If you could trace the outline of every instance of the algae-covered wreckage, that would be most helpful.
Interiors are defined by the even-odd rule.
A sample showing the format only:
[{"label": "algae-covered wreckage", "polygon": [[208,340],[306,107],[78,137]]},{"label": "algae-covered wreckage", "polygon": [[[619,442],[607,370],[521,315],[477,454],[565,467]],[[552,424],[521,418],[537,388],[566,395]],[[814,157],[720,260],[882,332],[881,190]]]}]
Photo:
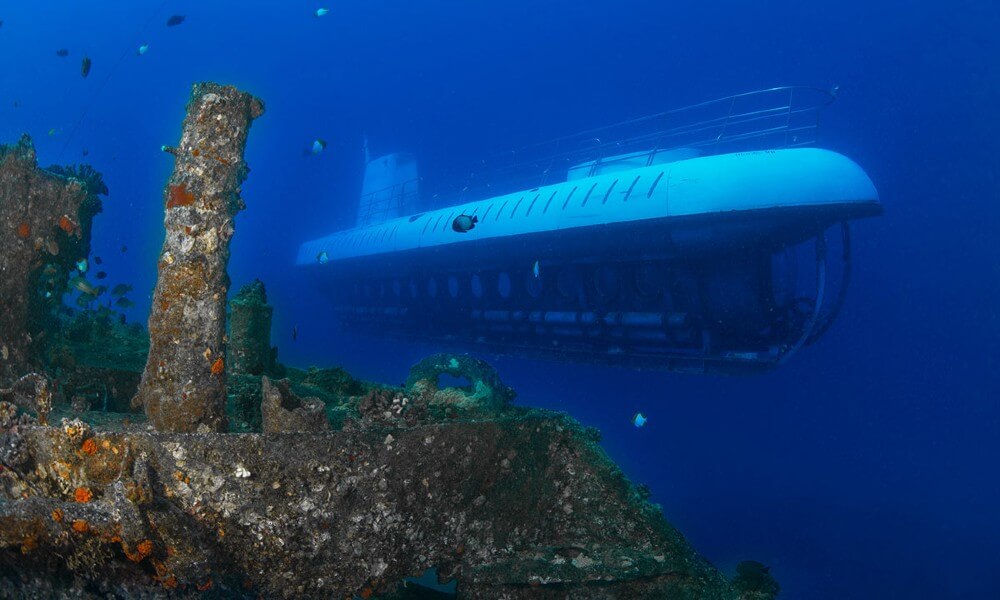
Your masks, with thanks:
[{"label": "algae-covered wreckage", "polygon": [[[45,288],[40,273],[56,269],[65,283],[69,262],[88,253],[90,220],[98,210],[99,176],[90,169],[38,169],[29,139],[0,150],[0,487],[0,597],[435,598],[612,598],[765,599],[777,595],[777,585],[766,572],[729,580],[698,555],[601,450],[598,434],[563,414],[512,406],[513,392],[486,363],[465,356],[435,355],[416,365],[404,387],[359,382],[341,369],[295,369],[278,364],[269,336],[271,310],[261,283],[252,284],[231,301],[229,348],[225,343],[228,245],[235,213],[242,207],[237,188],[248,172],[242,156],[251,122],[263,112],[262,102],[231,87],[200,83],[195,87],[165,195],[165,236],[147,339],[146,330],[92,309],[68,315],[61,307],[65,287]],[[447,593],[403,582],[431,570],[455,588]],[[469,388],[441,388],[442,374],[467,378]]]}]

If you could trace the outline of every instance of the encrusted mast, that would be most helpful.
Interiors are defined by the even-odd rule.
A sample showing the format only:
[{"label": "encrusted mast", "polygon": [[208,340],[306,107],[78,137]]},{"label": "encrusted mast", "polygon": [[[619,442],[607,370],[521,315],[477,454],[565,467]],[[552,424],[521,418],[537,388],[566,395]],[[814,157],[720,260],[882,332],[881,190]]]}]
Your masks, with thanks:
[{"label": "encrusted mast", "polygon": [[176,156],[174,171],[165,190],[165,238],[158,265],[159,273],[149,320],[150,350],[137,397],[157,431],[190,432],[201,430],[225,431],[226,388],[224,346],[226,303],[229,281],[226,271],[236,212],[243,208],[239,187],[248,172],[243,156],[251,121],[264,113],[262,101],[231,86],[200,82],[193,87],[179,147],[166,149]]}]

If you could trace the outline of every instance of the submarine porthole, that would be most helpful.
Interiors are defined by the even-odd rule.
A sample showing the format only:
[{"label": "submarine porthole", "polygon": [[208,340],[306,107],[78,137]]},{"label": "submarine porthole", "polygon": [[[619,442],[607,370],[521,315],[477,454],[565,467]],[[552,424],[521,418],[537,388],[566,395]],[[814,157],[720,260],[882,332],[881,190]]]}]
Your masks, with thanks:
[{"label": "submarine porthole", "polygon": [[438,286],[436,278],[430,277],[427,282],[427,293],[430,298],[434,298],[437,296]]},{"label": "submarine porthole", "polygon": [[459,284],[458,279],[454,275],[450,275],[447,280],[447,284],[449,295],[453,298],[457,298],[459,293]]},{"label": "submarine porthole", "polygon": [[475,298],[482,298],[483,294],[483,286],[481,278],[478,274],[472,274],[470,281],[470,288],[472,293]]},{"label": "submarine porthole", "polygon": [[392,285],[393,293],[397,298],[401,296],[402,288],[402,283],[397,279],[393,279]]},{"label": "submarine porthole", "polygon": [[419,289],[417,284],[415,280],[410,280],[409,285],[409,290],[411,298],[416,299],[419,294]]},{"label": "submarine porthole", "polygon": [[502,270],[498,275],[497,280],[497,289],[500,296],[505,299],[509,298],[511,294],[511,280],[509,274]]}]

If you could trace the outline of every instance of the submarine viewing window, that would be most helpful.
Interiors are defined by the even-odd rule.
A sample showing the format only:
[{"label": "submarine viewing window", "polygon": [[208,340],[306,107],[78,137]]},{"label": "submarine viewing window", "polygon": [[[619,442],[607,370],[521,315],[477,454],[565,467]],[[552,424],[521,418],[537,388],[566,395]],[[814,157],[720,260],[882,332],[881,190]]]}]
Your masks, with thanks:
[{"label": "submarine viewing window", "polygon": [[589,198],[593,192],[596,188],[599,182],[594,182],[594,183],[588,191],[583,200],[581,204],[581,207],[585,207]]},{"label": "submarine viewing window", "polygon": [[516,211],[522,202],[524,198],[523,195],[517,202],[513,208],[512,209],[510,216],[510,218],[514,218]]},{"label": "submarine viewing window", "polygon": [[401,295],[402,289],[402,284],[398,279],[394,279],[392,283],[392,289],[394,294],[398,299]]},{"label": "submarine viewing window", "polygon": [[437,281],[434,277],[430,277],[427,282],[427,293],[430,298],[436,298],[438,289]]},{"label": "submarine viewing window", "polygon": [[546,204],[542,212],[542,214],[546,214],[549,207],[554,199],[558,193],[558,189],[554,190],[552,194],[546,203]]},{"label": "submarine viewing window", "polygon": [[540,197],[540,193],[533,198],[526,211],[525,216],[529,216],[535,204]]},{"label": "submarine viewing window", "polygon": [[607,200],[619,181],[618,179],[615,179],[609,187],[604,196],[602,200],[602,205],[606,204]]},{"label": "submarine viewing window", "polygon": [[409,282],[409,290],[411,298],[416,299],[419,294],[419,289],[417,284],[415,280],[411,279]]},{"label": "submarine viewing window", "polygon": [[475,298],[482,298],[483,294],[483,286],[481,278],[478,274],[473,274],[470,279],[470,288],[472,293]]},{"label": "submarine viewing window", "polygon": [[661,171],[654,180],[650,188],[646,194],[647,198],[651,198],[657,186],[665,172]]},{"label": "submarine viewing window", "polygon": [[509,275],[506,271],[501,271],[497,277],[497,290],[502,299],[506,299],[510,298],[511,292],[511,279]]},{"label": "submarine viewing window", "polygon": [[578,188],[578,186],[574,186],[567,197],[563,204],[562,208],[564,211],[567,207],[573,195]]},{"label": "submarine viewing window", "polygon": [[594,273],[594,287],[599,298],[606,301],[614,300],[618,296],[621,289],[621,280],[617,269],[613,267],[604,265],[597,268]]},{"label": "submarine viewing window", "polygon": [[530,271],[525,274],[525,288],[529,296],[534,299],[537,299],[541,297],[543,290],[543,279],[540,274],[537,278],[532,271]]},{"label": "submarine viewing window", "polygon": [[450,274],[447,279],[447,284],[449,295],[453,298],[457,298],[459,293],[459,282],[456,276]]},{"label": "submarine viewing window", "polygon": [[623,202],[627,202],[639,180],[640,180],[641,176],[636,176],[631,185],[630,185],[623,198]]}]

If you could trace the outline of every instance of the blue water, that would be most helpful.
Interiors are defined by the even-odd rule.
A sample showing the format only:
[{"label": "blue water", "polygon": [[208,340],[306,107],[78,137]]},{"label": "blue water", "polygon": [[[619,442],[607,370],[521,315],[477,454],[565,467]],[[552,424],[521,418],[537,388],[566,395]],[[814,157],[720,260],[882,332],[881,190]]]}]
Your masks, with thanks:
[{"label": "blue water", "polygon": [[[243,188],[247,209],[238,219],[230,271],[234,289],[258,276],[268,284],[281,360],[290,364],[340,364],[361,377],[399,383],[412,363],[436,348],[349,338],[337,333],[325,304],[290,269],[298,243],[351,224],[363,166],[362,141],[366,132],[374,154],[403,150],[416,154],[429,177],[458,157],[474,156],[732,93],[784,84],[840,85],[840,96],[824,115],[820,144],[848,155],[864,167],[879,188],[887,214],[855,226],[856,269],[846,307],[827,336],[772,374],[742,378],[702,377],[504,358],[492,360],[523,404],[563,409],[604,432],[604,446],[635,481],[647,483],[669,519],[718,567],[731,571],[745,557],[766,562],[789,598],[1000,598],[1000,363],[1000,241],[1000,142],[1000,12],[995,2],[805,2],[526,1],[480,2],[338,0],[323,19],[312,16],[319,2],[150,0],[0,2],[0,142],[32,133],[43,164],[87,161],[103,172],[111,194],[94,225],[94,253],[103,257],[110,279],[151,293],[162,232],[162,190],[173,164],[159,146],[176,143],[192,81],[230,82],[265,99],[268,113],[254,124],[246,157],[253,172]],[[144,320],[150,296],[139,294],[130,318]],[[330,142],[319,157],[302,154],[316,137]],[[638,409],[650,419],[641,431],[629,424]],[[87,80],[78,72],[84,53],[94,61]],[[178,28],[164,26],[172,13],[188,16]]]}]

